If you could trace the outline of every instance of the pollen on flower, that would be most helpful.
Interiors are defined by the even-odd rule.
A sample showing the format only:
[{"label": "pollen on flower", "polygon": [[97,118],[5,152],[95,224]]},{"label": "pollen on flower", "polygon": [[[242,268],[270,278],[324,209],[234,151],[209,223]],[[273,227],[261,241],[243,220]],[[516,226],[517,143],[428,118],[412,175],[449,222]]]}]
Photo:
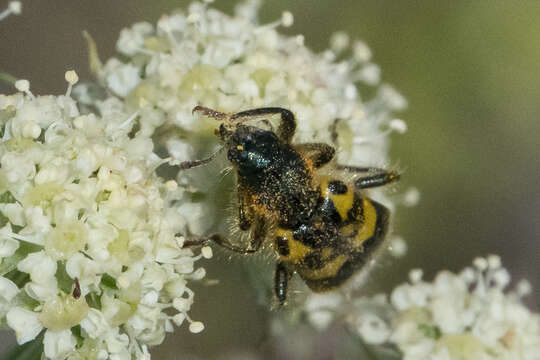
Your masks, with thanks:
[{"label": "pollen on flower", "polygon": [[45,241],[45,249],[53,259],[67,259],[85,248],[86,243],[87,245],[88,233],[87,227],[81,221],[72,221],[60,224],[59,224],[47,234]]},{"label": "pollen on flower", "polygon": [[80,297],[76,299],[70,294],[67,295],[57,296],[46,301],[39,316],[39,320],[44,327],[54,332],[70,328],[78,324],[88,315],[89,307],[84,297]]},{"label": "pollen on flower", "polygon": [[79,78],[77,74],[74,70],[70,70],[65,73],[65,79],[68,83],[68,88],[66,91],[66,95],[67,97],[71,96],[71,94],[73,86],[74,85],[78,82]]},{"label": "pollen on flower", "polygon": [[70,70],[65,72],[65,79],[70,85],[74,85],[78,82],[79,78],[77,74],[74,70]]}]

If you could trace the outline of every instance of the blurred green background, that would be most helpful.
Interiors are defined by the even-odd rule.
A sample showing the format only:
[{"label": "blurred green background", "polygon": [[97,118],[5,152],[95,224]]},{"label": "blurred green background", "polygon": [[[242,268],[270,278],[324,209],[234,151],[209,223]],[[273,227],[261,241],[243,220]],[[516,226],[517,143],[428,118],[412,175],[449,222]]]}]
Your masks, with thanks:
[{"label": "blurred green background", "polygon": [[[410,109],[398,115],[407,121],[410,130],[404,135],[392,135],[392,160],[405,170],[400,189],[417,186],[422,194],[419,205],[409,209],[400,208],[395,223],[395,232],[407,239],[409,251],[404,259],[387,261],[371,280],[372,289],[389,291],[394,285],[405,280],[409,269],[417,267],[424,269],[429,279],[439,269],[459,270],[470,263],[475,256],[499,253],[514,279],[528,278],[536,289],[527,300],[530,307],[538,312],[540,301],[540,159],[540,68],[540,2],[521,0],[430,1],[348,0],[287,1],[277,0],[264,2],[261,14],[262,23],[278,19],[283,10],[291,10],[295,16],[295,23],[286,33],[305,35],[307,45],[318,51],[326,48],[331,34],[341,29],[367,42],[374,54],[374,61],[382,67],[384,81],[392,84],[407,97]],[[0,70],[31,81],[32,92],[42,94],[65,92],[64,71],[75,68],[82,79],[90,79],[82,30],[88,30],[96,40],[102,60],[112,56],[119,30],[141,20],[155,22],[162,13],[188,5],[189,1],[149,0],[113,1],[52,0],[24,2],[23,15],[0,22]],[[207,267],[209,277],[221,279],[219,286],[198,288],[192,316],[205,322],[207,328],[202,334],[193,335],[183,328],[168,337],[166,343],[152,352],[156,359],[227,359],[231,353],[237,359],[268,358],[293,358],[278,348],[285,345],[266,343],[269,321],[275,314],[256,304],[255,295],[246,278],[246,271],[261,259],[228,259],[227,254],[218,251],[217,260]],[[230,12],[236,1],[218,0],[214,7]],[[333,352],[317,351],[317,357],[310,355],[305,358],[346,358]],[[14,339],[5,333],[1,336],[0,355]],[[13,88],[0,83],[0,93],[12,93]],[[7,7],[7,1],[1,1],[0,9]]]}]

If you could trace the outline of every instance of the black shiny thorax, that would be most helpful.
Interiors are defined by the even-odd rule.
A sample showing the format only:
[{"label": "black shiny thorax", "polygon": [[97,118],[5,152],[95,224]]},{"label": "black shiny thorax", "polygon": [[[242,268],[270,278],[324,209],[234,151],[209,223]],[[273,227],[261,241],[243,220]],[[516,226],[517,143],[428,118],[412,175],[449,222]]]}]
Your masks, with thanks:
[{"label": "black shiny thorax", "polygon": [[239,183],[250,193],[254,195],[255,203],[270,212],[274,212],[279,220],[282,227],[289,228],[295,228],[304,223],[309,222],[320,199],[320,193],[313,184],[313,178],[305,159],[289,144],[278,138],[274,132],[251,126],[238,125],[234,132],[228,133],[227,146],[227,156],[236,169]]}]

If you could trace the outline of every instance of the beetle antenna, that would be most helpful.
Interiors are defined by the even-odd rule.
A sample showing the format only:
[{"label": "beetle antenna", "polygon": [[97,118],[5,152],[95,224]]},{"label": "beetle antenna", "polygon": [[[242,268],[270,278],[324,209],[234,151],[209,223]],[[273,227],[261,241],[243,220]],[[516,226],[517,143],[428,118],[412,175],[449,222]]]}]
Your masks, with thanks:
[{"label": "beetle antenna", "polygon": [[181,162],[181,163],[177,165],[179,166],[180,170],[184,170],[203,165],[208,163],[212,161],[224,148],[222,147],[215,152],[207,158],[199,160],[194,160]]}]

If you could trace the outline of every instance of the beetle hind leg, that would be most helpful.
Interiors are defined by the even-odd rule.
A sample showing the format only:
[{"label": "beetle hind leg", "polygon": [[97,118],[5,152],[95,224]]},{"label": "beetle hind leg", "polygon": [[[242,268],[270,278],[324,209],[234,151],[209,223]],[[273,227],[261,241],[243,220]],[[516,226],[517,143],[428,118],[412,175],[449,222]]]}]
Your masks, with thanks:
[{"label": "beetle hind leg", "polygon": [[356,173],[367,173],[367,175],[357,178],[354,182],[356,189],[364,189],[382,186],[398,181],[400,178],[400,174],[394,171],[389,171],[384,169],[373,167],[357,167],[353,166],[337,165],[337,169]]},{"label": "beetle hind leg", "polygon": [[280,261],[276,265],[275,275],[274,280],[274,290],[276,298],[280,307],[284,306],[286,302],[287,297],[288,283],[292,276],[292,272],[288,269],[284,263]]}]

